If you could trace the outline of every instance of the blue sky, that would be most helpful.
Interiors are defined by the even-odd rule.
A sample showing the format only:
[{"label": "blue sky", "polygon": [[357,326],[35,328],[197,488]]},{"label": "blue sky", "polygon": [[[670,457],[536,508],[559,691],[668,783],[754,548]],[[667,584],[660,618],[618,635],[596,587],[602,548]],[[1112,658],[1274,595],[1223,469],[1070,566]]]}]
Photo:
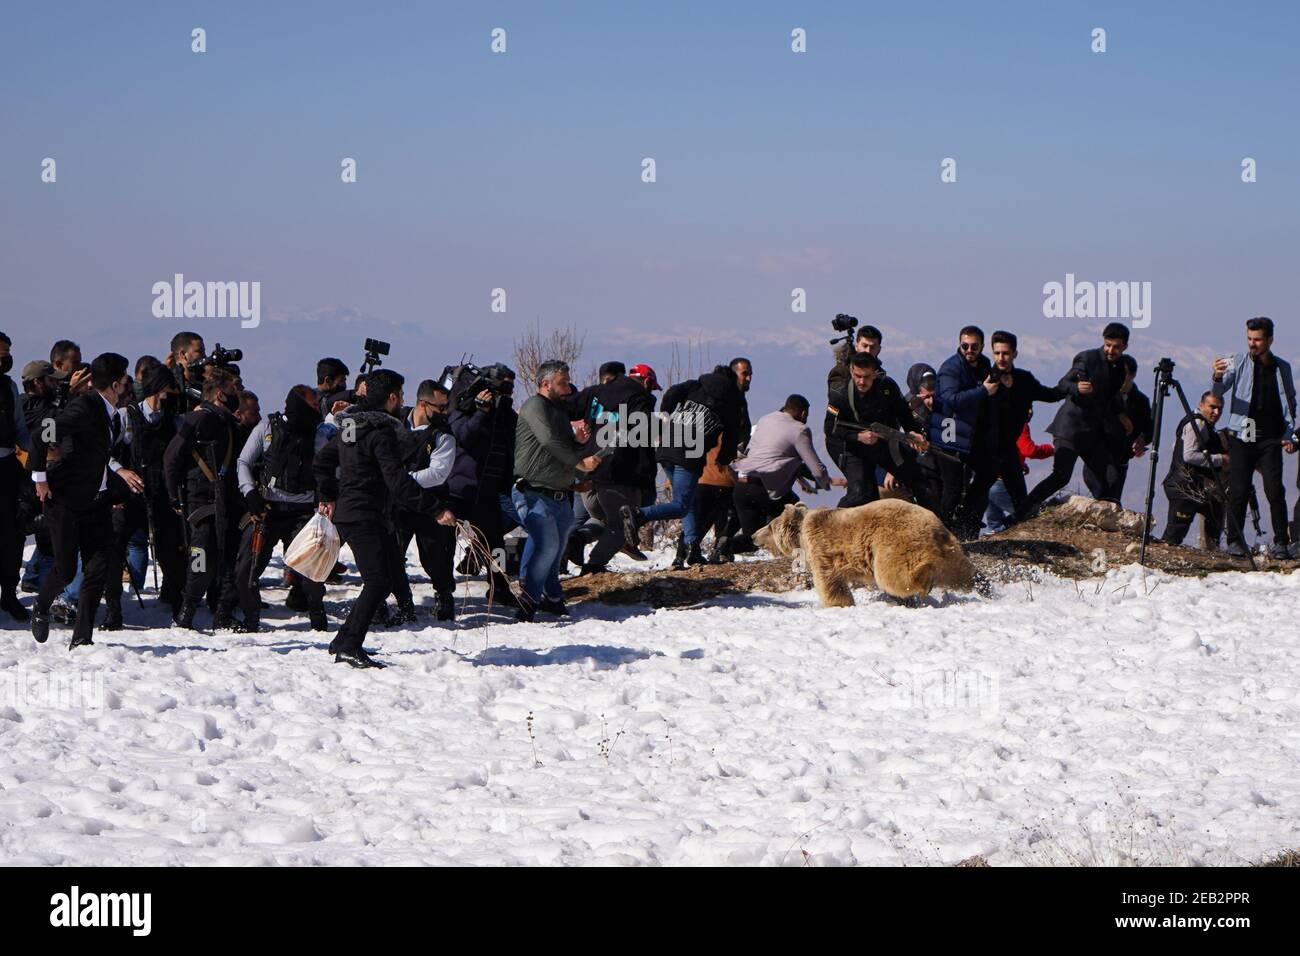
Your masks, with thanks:
[{"label": "blue sky", "polygon": [[[182,271],[189,279],[262,281],[263,326],[241,331],[232,320],[195,320],[209,341],[247,349],[246,377],[272,404],[326,352],[356,361],[365,334],[394,341],[393,366],[418,379],[465,353],[509,360],[512,339],[531,322],[585,329],[590,366],[608,357],[664,363],[671,342],[701,341],[716,361],[751,352],[760,407],[799,390],[820,403],[830,316],[845,310],[886,329],[886,365],[901,378],[910,360],[942,361],[966,321],[1022,334],[1022,364],[1054,380],[1075,348],[1093,344],[1100,322],[1042,318],[1042,285],[1072,272],[1083,279],[1152,281],[1154,319],[1132,344],[1144,367],[1163,353],[1192,364],[1240,347],[1244,318],[1267,313],[1279,321],[1278,353],[1295,354],[1291,281],[1300,244],[1300,151],[1295,124],[1297,8],[1279,3],[579,4],[17,3],[6,3],[0,33],[0,325],[13,337],[19,363],[44,352],[56,334],[79,339],[87,351],[161,352],[177,323],[151,317],[151,284]],[[790,313],[790,289],[807,289],[808,314]],[[791,28],[808,30],[808,54],[790,52]],[[340,182],[341,158],[358,160],[358,183]],[[209,52],[191,53],[190,29],[205,27]],[[1255,157],[1260,181],[1243,185],[1239,162]],[[958,182],[939,183],[942,158],[957,159]],[[58,183],[40,183],[40,161],[57,159]],[[508,52],[491,54],[489,32],[506,28]],[[1092,28],[1107,29],[1107,53],[1090,52]],[[507,289],[508,312],[488,310],[494,287]],[[644,156],[656,158],[658,182],[640,182]],[[1205,377],[1186,371],[1189,392]]]}]

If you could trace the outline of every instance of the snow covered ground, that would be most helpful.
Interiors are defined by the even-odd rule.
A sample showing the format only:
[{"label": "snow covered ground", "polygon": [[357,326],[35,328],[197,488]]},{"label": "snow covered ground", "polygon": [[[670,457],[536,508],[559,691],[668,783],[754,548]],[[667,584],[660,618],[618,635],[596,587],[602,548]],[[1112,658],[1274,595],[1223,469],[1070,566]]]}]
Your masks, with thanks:
[{"label": "snow covered ground", "polygon": [[[0,631],[0,864],[587,864],[938,865],[982,853],[992,863],[1240,863],[1300,845],[1300,639],[1293,624],[1300,574],[1222,574],[1203,580],[1172,578],[1131,567],[1081,586],[1059,578],[998,587],[992,601],[957,595],[911,610],[861,591],[854,609],[822,609],[811,592],[756,594],[682,611],[581,605],[573,622],[376,632],[368,642],[391,667],[366,673],[332,663],[323,637],[278,607],[265,617],[277,630],[257,635],[199,635],[172,629],[150,605],[151,627],[96,635],[97,647],[70,656],[62,628],[42,647],[14,623]],[[331,588],[330,601],[344,602],[356,589]]]}]

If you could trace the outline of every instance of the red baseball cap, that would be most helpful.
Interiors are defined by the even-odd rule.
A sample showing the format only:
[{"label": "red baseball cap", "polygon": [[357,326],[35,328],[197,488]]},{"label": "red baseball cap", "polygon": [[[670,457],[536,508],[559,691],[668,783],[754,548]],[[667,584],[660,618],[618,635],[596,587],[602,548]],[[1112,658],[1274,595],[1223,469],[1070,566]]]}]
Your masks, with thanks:
[{"label": "red baseball cap", "polygon": [[650,390],[661,390],[661,386],[658,383],[656,374],[652,367],[643,363],[634,365],[630,368],[627,374],[631,377],[644,379],[647,385]]}]

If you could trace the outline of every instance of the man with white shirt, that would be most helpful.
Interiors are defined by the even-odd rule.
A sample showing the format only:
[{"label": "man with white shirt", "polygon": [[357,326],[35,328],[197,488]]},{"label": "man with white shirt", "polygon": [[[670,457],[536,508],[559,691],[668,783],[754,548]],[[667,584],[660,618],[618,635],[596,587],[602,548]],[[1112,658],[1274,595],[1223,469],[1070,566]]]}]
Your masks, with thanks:
[{"label": "man with white shirt", "polygon": [[121,423],[119,440],[113,450],[113,457],[141,477],[143,485],[142,495],[130,497],[113,515],[115,538],[104,593],[106,612],[101,631],[122,628],[122,567],[126,565],[132,537],[142,532],[148,540],[162,578],[158,599],[171,607],[173,615],[180,605],[186,574],[184,539],[179,517],[172,511],[168,500],[163,472],[164,451],[176,431],[176,420],[171,411],[169,398],[178,393],[174,376],[157,358],[146,356],[137,362],[138,393],[142,398],[117,410]]},{"label": "man with white shirt", "polygon": [[412,538],[416,540],[420,562],[435,590],[435,618],[441,621],[454,620],[454,587],[453,564],[455,544],[455,517],[448,505],[449,496],[446,484],[456,462],[457,444],[448,424],[449,396],[448,391],[432,380],[425,380],[418,386],[416,403],[404,418],[405,433],[399,437],[404,465],[422,490],[420,510],[399,509],[396,515],[396,544],[392,554],[394,566],[390,572],[398,608],[396,623],[410,623],[417,617],[406,569],[406,554]]},{"label": "man with white shirt", "polygon": [[[260,620],[261,597],[258,582],[278,542],[285,551],[316,510],[316,484],[312,469],[315,454],[329,437],[322,427],[319,396],[313,387],[302,384],[294,386],[286,396],[284,411],[260,420],[253,428],[237,459],[238,485],[247,509],[235,569],[235,579],[245,630],[257,630]],[[293,610],[307,610],[314,630],[327,630],[328,623],[323,604],[325,585],[291,571],[292,583],[285,604]],[[253,546],[260,536],[260,547]]]},{"label": "man with white shirt", "polygon": [[[118,406],[130,390],[127,358],[115,353],[103,353],[91,363],[92,390],[70,400],[53,421],[52,435],[42,435],[33,450],[32,475],[49,526],[55,559],[54,567],[42,584],[32,614],[32,633],[41,644],[49,637],[49,605],[76,573],[77,556],[82,558],[83,576],[80,603],[85,610],[78,615],[69,648],[93,644],[94,611],[103,593],[112,540],[110,509],[115,500],[124,500],[127,491],[138,493],[144,488],[140,476],[111,460],[111,448],[120,437]],[[50,447],[59,448],[58,461],[51,461]]]}]

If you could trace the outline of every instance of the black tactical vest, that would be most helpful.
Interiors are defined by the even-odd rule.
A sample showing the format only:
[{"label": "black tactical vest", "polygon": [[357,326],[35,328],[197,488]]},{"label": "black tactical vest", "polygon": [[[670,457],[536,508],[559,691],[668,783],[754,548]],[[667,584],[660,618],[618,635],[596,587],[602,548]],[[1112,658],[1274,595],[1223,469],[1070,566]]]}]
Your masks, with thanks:
[{"label": "black tactical vest", "polygon": [[285,494],[292,495],[314,492],[316,487],[312,471],[315,442],[315,432],[305,435],[292,432],[288,427],[282,413],[276,412],[268,416],[269,430],[271,438],[270,445],[263,453],[261,461],[261,482],[263,490],[274,489]]}]

